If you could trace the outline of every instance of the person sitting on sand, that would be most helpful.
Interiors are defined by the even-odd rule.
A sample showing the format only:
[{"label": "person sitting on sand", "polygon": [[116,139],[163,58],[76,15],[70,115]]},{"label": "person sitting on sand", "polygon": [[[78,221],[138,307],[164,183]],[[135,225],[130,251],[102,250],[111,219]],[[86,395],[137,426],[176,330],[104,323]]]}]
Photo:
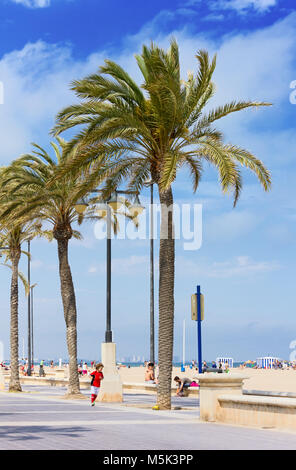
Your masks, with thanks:
[{"label": "person sitting on sand", "polygon": [[185,378],[187,377],[180,379],[177,375],[174,379],[174,380],[177,384],[177,388],[176,395],[179,396],[184,396],[184,389],[185,389],[189,388],[191,384],[191,380],[189,378]]},{"label": "person sitting on sand", "polygon": [[148,362],[148,367],[145,372],[145,382],[148,383],[155,383],[154,366],[154,365],[151,361],[149,364]]}]

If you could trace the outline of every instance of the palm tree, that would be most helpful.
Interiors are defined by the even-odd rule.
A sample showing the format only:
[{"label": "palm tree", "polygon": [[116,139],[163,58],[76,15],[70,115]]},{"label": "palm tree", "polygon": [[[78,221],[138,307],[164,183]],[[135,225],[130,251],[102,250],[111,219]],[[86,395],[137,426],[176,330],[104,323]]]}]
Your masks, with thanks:
[{"label": "palm tree", "polygon": [[[78,125],[83,127],[69,143],[66,152],[77,151],[61,174],[61,178],[68,171],[93,165],[92,178],[105,178],[105,190],[107,194],[113,191],[123,180],[127,180],[129,189],[140,191],[148,177],[158,186],[161,209],[161,233],[159,257],[159,349],[158,353],[159,367],[158,407],[165,409],[171,407],[171,385],[174,321],[174,279],[175,247],[173,233],[173,217],[171,209],[173,202],[172,184],[179,169],[184,166],[188,168],[193,182],[193,191],[197,190],[201,175],[203,162],[208,162],[217,168],[223,193],[233,189],[235,206],[242,187],[242,181],[238,165],[244,166],[254,172],[265,190],[269,189],[271,182],[270,174],[259,159],[246,150],[235,145],[223,143],[223,134],[213,127],[213,123],[223,117],[244,109],[265,106],[269,103],[246,101],[233,101],[208,112],[204,109],[215,92],[212,77],[216,63],[216,56],[210,61],[207,51],[199,50],[196,56],[199,66],[197,73],[189,75],[186,81],[181,80],[178,45],[174,39],[166,52],[152,43],[150,47],[143,46],[142,54],[135,56],[144,80],[140,88],[125,70],[113,61],[107,60],[99,69],[98,73],[72,83],[72,89],[83,101],[61,111],[57,118],[57,123],[52,132],[56,135]],[[104,165],[97,164],[103,161]]]},{"label": "palm tree", "polygon": [[[69,359],[69,387],[68,392],[69,396],[80,394],[79,380],[77,362],[77,313],[74,286],[68,258],[68,245],[71,238],[80,238],[80,234],[71,227],[77,221],[80,225],[86,216],[76,213],[75,204],[86,194],[90,187],[83,184],[79,177],[68,175],[61,179],[55,180],[55,184],[48,187],[48,182],[53,178],[59,165],[65,164],[65,156],[63,152],[64,142],[59,138],[59,146],[52,142],[55,157],[51,157],[41,146],[33,144],[34,149],[32,153],[21,156],[3,171],[2,182],[2,191],[6,191],[6,209],[0,217],[4,218],[20,220],[38,220],[50,222],[52,230],[44,230],[43,233],[49,240],[56,239],[58,247],[60,285],[66,328],[66,334]],[[19,250],[13,257],[13,263],[18,262]],[[9,186],[13,183],[13,191]]]},{"label": "palm tree", "polygon": [[[61,179],[56,179],[55,176],[59,168],[66,164],[67,159],[63,150],[66,144],[62,139],[58,139],[59,146],[52,142],[55,156],[53,159],[43,148],[33,143],[34,151],[17,159],[2,172],[2,191],[5,196],[5,210],[1,216],[9,219],[48,221],[52,226],[52,230],[44,230],[39,233],[51,241],[57,240],[58,250],[60,284],[66,329],[66,334],[69,359],[69,396],[80,394],[77,361],[77,312],[74,286],[68,258],[68,245],[71,238],[81,239],[80,233],[72,228],[73,224],[77,221],[79,225],[86,219],[103,220],[106,216],[103,210],[100,216],[95,215],[97,208],[96,202],[101,199],[97,196],[91,198],[86,212],[80,213],[77,209],[82,200],[93,188],[98,183],[90,178],[86,181],[87,169],[84,173],[68,174]],[[129,213],[130,202],[125,199],[122,203],[126,210],[123,214],[137,225],[136,217],[132,217]],[[115,235],[119,228],[117,213],[113,211],[112,225]],[[53,180],[54,184],[48,185]]]},{"label": "palm tree", "polygon": [[[27,294],[29,287],[25,278],[18,268],[20,259],[22,253],[21,246],[24,242],[30,240],[39,234],[40,227],[38,223],[32,223],[18,224],[12,225],[10,221],[6,226],[2,222],[0,225],[0,248],[6,259],[4,265],[9,267],[12,271],[10,295],[10,374],[9,391],[14,392],[22,392],[19,376],[19,345],[18,322],[18,302],[19,298],[18,293],[18,278],[21,279],[25,287]],[[0,205],[2,212],[4,208]],[[6,264],[10,261],[11,265]]]}]

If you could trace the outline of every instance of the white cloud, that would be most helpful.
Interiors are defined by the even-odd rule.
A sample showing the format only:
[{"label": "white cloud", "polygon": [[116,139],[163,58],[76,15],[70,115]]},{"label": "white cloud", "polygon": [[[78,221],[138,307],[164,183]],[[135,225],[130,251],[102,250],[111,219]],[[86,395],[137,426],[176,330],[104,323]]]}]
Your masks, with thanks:
[{"label": "white cloud", "polygon": [[31,268],[34,269],[38,269],[44,266],[44,263],[40,260],[36,259],[38,260],[35,260],[31,261]]},{"label": "white cloud", "polygon": [[224,213],[218,215],[211,218],[203,224],[205,225],[203,242],[212,241],[220,243],[223,242],[230,242],[240,237],[245,237],[248,233],[252,231],[259,222],[255,214],[247,211],[243,211],[233,210],[232,212]]},{"label": "white cloud", "polygon": [[[129,257],[117,258],[112,258],[112,274],[125,275],[129,274],[133,275],[141,273],[148,273],[149,267],[149,256],[137,256],[133,255]],[[106,270],[106,263],[101,263],[97,265],[91,265],[87,271],[91,274],[98,273],[103,274]],[[157,268],[157,261],[156,263],[156,270]]]},{"label": "white cloud", "polygon": [[91,266],[88,270],[88,272],[92,274],[92,273],[96,273],[98,270],[98,268],[94,266]]},{"label": "white cloud", "polygon": [[[217,87],[216,94],[209,105],[220,104],[233,99],[249,99],[270,101],[274,103],[280,101],[289,105],[289,84],[296,77],[295,62],[296,13],[292,13],[285,18],[265,28],[237,33],[230,33],[215,40],[205,33],[194,34],[185,27],[181,30],[177,31],[172,30],[170,34],[163,35],[164,23],[167,30],[172,16],[167,12],[162,12],[151,22],[143,27],[139,33],[126,39],[125,43],[126,47],[125,56],[128,57],[133,52],[138,51],[143,43],[148,43],[152,39],[164,48],[168,46],[172,34],[176,37],[179,43],[182,74],[185,78],[188,71],[194,71],[198,68],[195,54],[198,49],[206,49],[212,57],[217,52],[217,66],[213,78]],[[253,121],[262,116],[266,120],[266,113],[270,114],[270,110],[257,110],[239,113],[229,118],[230,126],[239,127],[242,123],[245,130],[245,122]],[[138,78],[135,62],[129,60],[128,64],[132,73]]]},{"label": "white cloud", "polygon": [[[228,140],[251,150],[269,166],[286,164],[293,156],[291,149],[295,142],[294,131],[290,130],[283,131],[251,126],[260,116],[268,122],[273,111],[277,116],[279,105],[283,113],[286,108],[293,108],[288,100],[290,78],[296,78],[294,43],[296,27],[296,14],[292,15],[270,27],[258,31],[228,36],[222,39],[221,44],[216,44],[201,35],[193,37],[184,31],[176,33],[180,46],[183,74],[196,67],[194,54],[198,48],[205,47],[212,53],[218,50],[218,63],[214,78],[218,88],[214,102],[218,104],[239,97],[271,100],[275,103],[275,107],[254,112],[245,112],[222,120],[219,125],[225,132]],[[74,102],[74,95],[69,89],[69,83],[74,79],[94,72],[107,56],[111,55],[107,52],[95,53],[80,61],[73,59],[70,45],[58,46],[39,41],[33,44],[29,43],[22,50],[14,51],[0,58],[0,80],[4,82],[4,103],[0,107],[1,130],[0,165],[7,163],[21,154],[31,150],[31,141],[47,146],[50,139],[48,133],[53,124],[56,113],[64,106]],[[203,202],[206,206],[203,242],[231,242],[252,232],[262,221],[257,216],[257,208],[253,206],[252,211],[236,210],[227,213],[225,203],[231,204],[231,197],[222,198],[218,183],[207,181],[208,173],[205,166],[204,178],[197,196],[197,202]],[[137,35],[137,39],[129,38],[124,51],[113,58],[119,61],[134,77],[139,78],[138,71],[133,54],[150,36],[164,46],[168,45],[168,37],[155,37],[155,25],[151,25]],[[73,241],[73,246],[93,248],[97,242],[91,231],[82,242]],[[267,204],[273,195],[274,210],[281,211],[277,191],[263,196]],[[256,191],[244,191],[243,196],[250,193],[258,199],[264,193],[256,183]],[[125,260],[116,262],[113,268],[119,272],[128,272],[124,268]],[[134,264],[130,272],[139,272],[142,268]],[[209,218],[209,211],[221,214]],[[182,182],[183,187],[177,189],[191,188]],[[268,54],[271,48],[274,54]],[[101,273],[106,267],[102,266]]]},{"label": "white cloud", "polygon": [[[228,278],[240,276],[244,276],[270,272],[280,269],[281,266],[276,261],[254,261],[248,256],[242,255],[226,261],[209,263],[201,260],[197,263],[184,257],[177,257],[176,264],[182,266],[182,275],[184,278],[184,271],[188,277],[195,276],[200,276],[210,278]],[[178,269],[175,270],[178,276]]]},{"label": "white cloud", "polygon": [[12,2],[23,5],[24,6],[30,8],[42,8],[50,6],[51,0],[11,0]]},{"label": "white cloud", "polygon": [[21,154],[30,150],[32,141],[47,146],[49,139],[48,133],[54,122],[55,115],[60,108],[73,102],[74,96],[69,89],[69,83],[76,77],[82,77],[97,69],[98,65],[103,62],[103,56],[96,54],[92,54],[84,61],[80,62],[73,59],[71,53],[71,47],[51,45],[41,41],[34,43],[27,43],[22,50],[13,51],[3,56],[0,62],[0,78],[4,88],[4,104],[0,105],[1,135],[0,164],[7,163]]},{"label": "white cloud", "polygon": [[[296,77],[294,43],[296,28],[296,15],[292,14],[266,29],[226,36],[217,42],[210,39],[204,34],[193,35],[185,30],[174,33],[179,42],[183,75],[197,67],[194,55],[198,48],[207,48],[211,54],[218,51],[218,62],[214,77],[217,87],[217,93],[212,103],[218,104],[234,99],[260,99],[275,102],[274,108],[255,111],[246,111],[222,120],[219,125],[226,133],[227,138],[234,143],[251,148],[257,146],[259,157],[268,163],[273,154],[275,162],[277,153],[273,144],[277,140],[277,149],[283,148],[288,156],[287,131],[274,135],[273,129],[263,135],[257,127],[255,132],[249,129],[249,124],[271,119],[277,113],[276,107],[286,103],[288,108],[289,83]],[[112,54],[105,51],[92,54],[81,61],[74,60],[70,45],[59,46],[48,44],[42,41],[27,44],[22,50],[13,51],[0,58],[0,79],[4,85],[4,103],[0,107],[1,131],[0,164],[6,163],[20,154],[30,149],[30,142],[35,141],[45,146],[49,139],[48,132],[53,124],[56,113],[64,106],[74,102],[74,94],[69,91],[69,83],[75,78],[82,77],[97,70],[98,66],[103,63],[104,58],[110,56],[121,63],[136,79],[140,78],[138,69],[133,54],[152,38],[166,48],[170,35],[163,35],[161,25],[164,20],[164,15],[159,15],[157,19],[148,24],[136,35],[126,38],[124,51]]]},{"label": "white cloud", "polygon": [[219,21],[223,21],[224,19],[224,15],[222,14],[218,14],[212,13],[208,15],[203,18],[203,21],[212,21],[216,22]]},{"label": "white cloud", "polygon": [[247,256],[239,256],[234,259],[235,260],[223,262],[215,262],[209,267],[208,274],[209,277],[223,278],[228,277],[234,277],[240,275],[254,274],[256,273],[273,271],[279,269],[279,264],[274,262],[258,261],[260,262],[254,261]]},{"label": "white cloud", "polygon": [[277,4],[277,0],[218,0],[213,3],[212,7],[216,9],[231,9],[235,10],[240,13],[244,13],[247,10],[251,8],[259,12],[263,12],[268,10]]}]

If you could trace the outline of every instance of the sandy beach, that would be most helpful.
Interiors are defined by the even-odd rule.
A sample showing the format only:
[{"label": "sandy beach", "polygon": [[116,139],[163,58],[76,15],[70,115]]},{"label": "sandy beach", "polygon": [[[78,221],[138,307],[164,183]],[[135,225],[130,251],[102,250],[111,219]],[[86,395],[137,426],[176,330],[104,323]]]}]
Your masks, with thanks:
[{"label": "sandy beach", "polygon": [[[229,373],[236,374],[241,374],[250,377],[244,381],[244,389],[250,390],[254,390],[288,392],[296,392],[296,370],[288,369],[290,370],[269,370],[245,368],[246,369],[232,368]],[[144,381],[144,375],[145,369],[142,365],[138,367],[132,367],[128,369],[128,367],[120,368],[120,372],[123,382],[139,383]],[[188,367],[185,372],[181,372],[179,367],[174,367],[172,376],[187,377],[193,379],[199,372],[195,370],[192,370]]]},{"label": "sandy beach", "polygon": [[[244,383],[244,389],[249,390],[271,391],[286,392],[292,392],[296,393],[296,370],[291,369],[287,370],[270,370],[246,368],[244,369],[235,368],[230,369],[229,373],[243,375],[247,377]],[[144,383],[145,370],[145,366],[139,366],[135,367],[120,367],[119,372],[122,379],[123,383]],[[187,366],[185,372],[181,372],[180,367],[174,367],[172,377],[173,379],[177,374],[180,378],[187,377],[193,380],[197,375],[199,371],[188,368]],[[55,376],[55,369],[45,366],[45,372],[48,377]],[[36,367],[36,375],[38,376],[39,367]],[[175,385],[173,381],[171,385]]]}]

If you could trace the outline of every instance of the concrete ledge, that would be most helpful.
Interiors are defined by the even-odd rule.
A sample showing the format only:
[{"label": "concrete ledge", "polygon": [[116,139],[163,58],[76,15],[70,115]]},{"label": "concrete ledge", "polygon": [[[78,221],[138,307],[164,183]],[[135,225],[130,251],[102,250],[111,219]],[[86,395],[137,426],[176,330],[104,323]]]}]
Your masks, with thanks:
[{"label": "concrete ledge", "polygon": [[210,388],[210,389],[217,388],[226,388],[233,387],[237,388],[241,390],[243,381],[244,380],[249,378],[248,376],[230,373],[226,374],[219,374],[210,372],[206,374],[200,374],[196,377],[203,389]]},{"label": "concrete ledge", "polygon": [[252,405],[255,404],[267,406],[277,406],[285,408],[296,408],[296,399],[292,399],[283,397],[279,397],[253,396],[246,396],[240,395],[242,396],[232,395],[222,395],[218,397],[219,402],[224,402],[244,404],[248,404]]},{"label": "concrete ledge", "polygon": [[272,391],[252,390],[243,390],[243,395],[249,395],[254,396],[252,395],[258,396],[275,397],[279,397],[296,398],[296,393],[292,392],[284,392]]},{"label": "concrete ledge", "polygon": [[[49,377],[27,376],[21,376],[20,379],[20,383],[22,384],[39,385],[49,386],[47,385],[56,386],[62,386],[67,387],[68,385],[68,379],[60,378]],[[81,380],[80,378],[80,388],[83,389],[90,389],[90,380]],[[5,382],[8,383],[10,379],[9,375],[8,377],[5,377]]]},{"label": "concrete ledge", "polygon": [[[62,386],[67,387],[68,383],[68,379],[62,378],[49,377],[27,376],[20,376],[20,384],[40,385],[49,386],[47,385],[56,386]],[[147,384],[144,382],[139,383],[123,383],[123,390],[132,390],[140,392],[152,393],[152,394],[156,393],[157,388],[157,384]],[[91,389],[91,382],[90,378],[80,378],[80,389]],[[185,392],[185,396],[199,396],[199,387],[189,387]],[[177,387],[173,385],[171,391],[173,396],[176,394]],[[10,377],[5,375],[5,382],[8,383]]]},{"label": "concrete ledge", "polygon": [[279,397],[232,395],[221,395],[218,397],[219,407],[217,414],[217,421],[232,424],[251,426],[267,427],[296,430],[296,399],[284,397]]},{"label": "concrete ledge", "polygon": [[126,390],[132,390],[147,391],[152,393],[156,392],[156,389],[157,385],[155,384],[136,383],[135,383],[123,383],[123,388]]},{"label": "concrete ledge", "polygon": [[[147,392],[154,393],[157,391],[157,384],[135,383],[124,383],[123,386],[124,389],[127,390],[143,391]],[[199,394],[199,387],[190,387],[185,390],[185,396],[198,396]],[[171,391],[172,395],[176,394],[177,387],[176,386],[172,386]]]}]

